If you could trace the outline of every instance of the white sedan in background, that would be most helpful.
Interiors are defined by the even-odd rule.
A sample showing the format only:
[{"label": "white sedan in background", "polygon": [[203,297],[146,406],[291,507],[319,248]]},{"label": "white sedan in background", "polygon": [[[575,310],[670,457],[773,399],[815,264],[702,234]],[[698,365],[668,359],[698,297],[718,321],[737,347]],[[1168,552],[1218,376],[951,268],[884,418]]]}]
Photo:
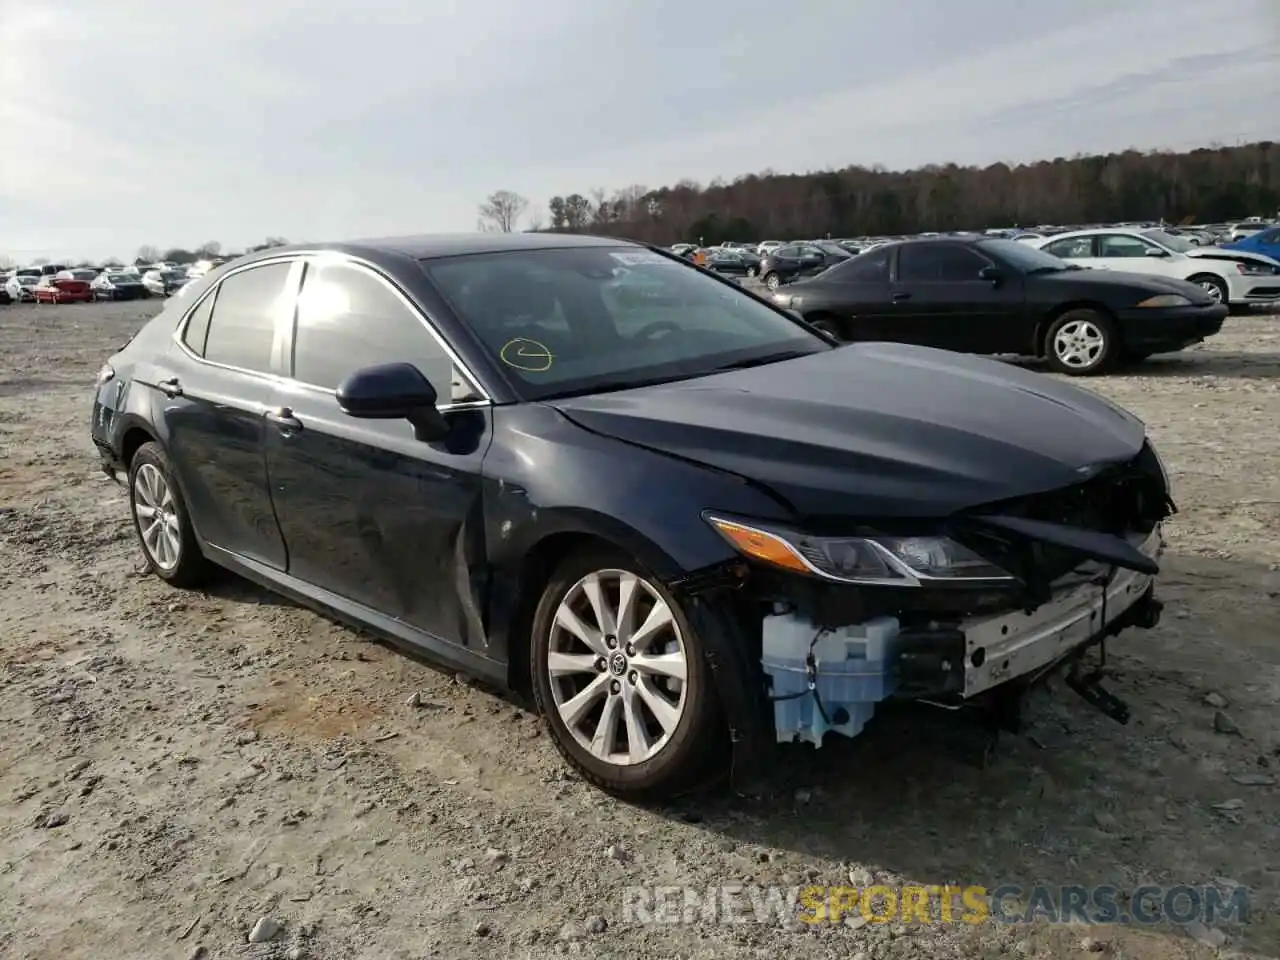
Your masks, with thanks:
[{"label": "white sedan in background", "polygon": [[1211,247],[1197,246],[1159,229],[1098,228],[1065,233],[1031,242],[1032,246],[1079,266],[1158,275],[1194,282],[1220,302],[1237,306],[1280,302],[1280,262],[1263,255]]},{"label": "white sedan in background", "polygon": [[37,275],[24,274],[16,275],[9,278],[5,285],[5,289],[13,303],[26,302],[34,302],[35,298],[34,289],[41,278]]},{"label": "white sedan in background", "polygon": [[158,296],[168,296],[174,293],[184,285],[188,279],[184,270],[168,270],[152,269],[143,274],[142,283],[151,294]]}]

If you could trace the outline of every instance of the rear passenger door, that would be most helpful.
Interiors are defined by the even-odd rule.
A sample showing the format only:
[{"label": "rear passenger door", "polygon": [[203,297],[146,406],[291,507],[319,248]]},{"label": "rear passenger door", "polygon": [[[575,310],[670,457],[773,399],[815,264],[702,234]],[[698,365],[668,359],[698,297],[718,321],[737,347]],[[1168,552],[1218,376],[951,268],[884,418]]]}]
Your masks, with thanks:
[{"label": "rear passenger door", "polygon": [[283,570],[286,562],[284,543],[274,517],[264,457],[264,413],[285,368],[283,346],[301,267],[298,261],[282,260],[251,266],[229,274],[192,307],[178,328],[178,343],[171,352],[172,376],[160,377],[158,399],[168,452],[198,534],[210,546],[274,570]]},{"label": "rear passenger door", "polygon": [[[275,509],[288,551],[288,573],[327,603],[358,604],[362,618],[398,620],[441,641],[484,652],[485,631],[471,600],[471,579],[484,560],[480,470],[491,436],[490,403],[458,363],[424,315],[385,274],[343,257],[308,260],[287,353],[291,375],[272,397],[266,448]],[[334,394],[341,381],[360,368],[388,362],[413,362],[434,386],[453,432],[443,441],[428,443],[417,440],[408,421],[355,420],[341,410]]]}]

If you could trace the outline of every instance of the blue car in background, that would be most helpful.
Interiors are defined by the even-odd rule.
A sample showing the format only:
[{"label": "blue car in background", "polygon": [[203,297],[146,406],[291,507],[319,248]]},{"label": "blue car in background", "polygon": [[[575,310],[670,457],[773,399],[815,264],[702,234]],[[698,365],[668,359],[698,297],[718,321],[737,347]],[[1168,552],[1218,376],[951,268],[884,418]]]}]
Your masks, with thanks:
[{"label": "blue car in background", "polygon": [[1273,225],[1261,231],[1243,239],[1228,243],[1220,244],[1223,249],[1242,251],[1265,255],[1280,261],[1280,225]]}]

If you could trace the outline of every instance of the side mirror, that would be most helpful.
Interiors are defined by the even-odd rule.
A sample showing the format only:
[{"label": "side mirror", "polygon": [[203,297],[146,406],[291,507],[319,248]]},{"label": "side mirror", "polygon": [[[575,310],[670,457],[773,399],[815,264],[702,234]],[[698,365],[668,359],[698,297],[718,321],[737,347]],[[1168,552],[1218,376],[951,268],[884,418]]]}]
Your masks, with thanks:
[{"label": "side mirror", "polygon": [[992,283],[994,285],[998,285],[1004,280],[1004,274],[1000,269],[994,266],[984,266],[979,273],[979,279],[985,281]]},{"label": "side mirror", "polygon": [[352,373],[339,386],[336,392],[338,404],[350,417],[362,419],[406,419],[414,426],[416,439],[429,442],[441,439],[450,432],[449,424],[436,408],[438,397],[435,388],[414,365],[407,363],[391,363],[363,368]]},{"label": "side mirror", "polygon": [[1169,256],[1168,252],[1162,249],[1147,249],[1145,252],[1145,256],[1153,258],[1164,258]]}]

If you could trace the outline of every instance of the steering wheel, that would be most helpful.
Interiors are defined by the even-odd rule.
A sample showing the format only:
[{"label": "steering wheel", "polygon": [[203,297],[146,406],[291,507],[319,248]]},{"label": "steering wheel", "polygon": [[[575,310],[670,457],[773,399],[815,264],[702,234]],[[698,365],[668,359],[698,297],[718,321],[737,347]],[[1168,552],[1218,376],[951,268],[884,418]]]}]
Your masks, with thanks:
[{"label": "steering wheel", "polygon": [[671,332],[678,333],[683,329],[680,325],[670,320],[659,320],[648,324],[632,335],[632,340],[650,339],[662,334]]}]

